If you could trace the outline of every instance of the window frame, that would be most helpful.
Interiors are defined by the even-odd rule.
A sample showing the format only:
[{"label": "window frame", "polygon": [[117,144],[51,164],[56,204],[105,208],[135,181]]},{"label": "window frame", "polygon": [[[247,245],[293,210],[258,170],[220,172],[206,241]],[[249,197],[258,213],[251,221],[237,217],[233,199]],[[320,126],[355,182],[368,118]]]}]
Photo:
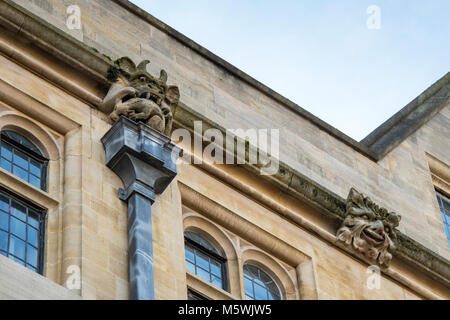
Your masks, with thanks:
[{"label": "window frame", "polygon": [[[222,287],[219,287],[210,282],[205,279],[203,279],[213,286],[228,292],[229,289],[227,273],[227,259],[212,251],[204,247],[198,243],[184,236],[185,244],[185,249],[187,244],[191,247],[192,247],[196,249],[202,253],[217,260],[221,263],[221,265]],[[196,234],[201,237],[206,241],[210,242],[206,239],[200,235]],[[189,231],[190,232],[197,234],[195,232]],[[185,258],[185,265],[186,263],[186,256]],[[185,232],[187,231],[189,230],[185,230]]]},{"label": "window frame", "polygon": [[436,189],[436,196],[438,203],[439,211],[440,211],[443,222],[444,228],[445,228],[445,232],[449,247],[450,247],[450,211],[447,215],[444,211],[446,210],[443,205],[443,200],[444,200],[449,203],[450,203],[450,197],[445,193],[438,189]]},{"label": "window frame", "polygon": [[[195,290],[189,287],[188,287],[187,291],[187,295],[188,301],[206,301],[211,300],[209,299]],[[190,295],[191,296],[197,299],[189,299]]]},{"label": "window frame", "polygon": [[[26,207],[27,211],[31,209],[38,214],[39,218],[38,220],[39,224],[38,241],[38,257],[37,262],[36,273],[43,275],[44,271],[44,264],[45,242],[45,234],[47,219],[47,210],[32,203],[28,201],[21,196],[7,189],[0,186],[0,195],[7,197],[10,202],[13,200]],[[7,230],[8,238],[9,238],[11,234],[11,230]],[[10,260],[16,262],[9,257],[4,257]],[[8,229],[10,229],[10,221],[8,223]],[[10,219],[11,213],[8,213],[9,219]],[[9,245],[7,254],[9,255]],[[25,265],[23,267],[28,269]]]},{"label": "window frame", "polygon": [[[47,182],[49,159],[45,158],[44,156],[37,153],[4,134],[4,131],[10,131],[15,133],[19,135],[28,140],[30,140],[22,134],[14,131],[5,129],[6,130],[1,130],[0,137],[0,147],[4,142],[14,148],[23,153],[30,158],[42,164],[42,166],[40,178],[41,182],[40,190],[47,192]],[[29,184],[31,183],[19,177],[12,172],[10,173]],[[39,148],[35,144],[30,141],[38,150]],[[14,164],[11,160],[11,164],[14,165]],[[28,169],[28,175],[30,173]]]},{"label": "window frame", "polygon": [[[242,274],[244,282],[244,299],[248,301],[271,301],[284,300],[283,293],[280,287],[280,286],[274,278],[273,276],[272,276],[266,271],[261,266],[250,263],[247,262],[242,265]],[[258,271],[263,273],[269,278],[270,278],[276,287],[278,292],[279,299],[274,299],[270,300],[264,299],[265,300],[260,300],[254,299],[257,297],[253,297],[252,300],[247,300],[247,293],[245,289],[246,270],[245,269],[246,266],[250,266],[254,268],[258,269]],[[248,279],[252,282],[253,295],[255,295],[255,281],[254,279]],[[265,284],[264,289],[273,296],[273,291],[272,293],[266,285]],[[257,285],[261,287],[263,287],[259,284],[256,284]]]}]

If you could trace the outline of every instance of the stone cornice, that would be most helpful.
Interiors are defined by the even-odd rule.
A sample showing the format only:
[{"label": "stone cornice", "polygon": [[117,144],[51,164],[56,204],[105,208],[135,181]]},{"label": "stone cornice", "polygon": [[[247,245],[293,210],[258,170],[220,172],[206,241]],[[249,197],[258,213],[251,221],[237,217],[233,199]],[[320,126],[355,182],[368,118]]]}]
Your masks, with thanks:
[{"label": "stone cornice", "polygon": [[[258,90],[314,124],[319,128],[356,151],[376,162],[381,159],[411,134],[443,108],[448,100],[450,93],[449,87],[450,73],[448,73],[364,139],[358,142],[258,81],[151,15],[127,0],[112,0],[153,26],[159,29],[244,82]],[[33,42],[41,49],[71,68],[80,71],[98,83],[99,87],[106,87],[111,83],[107,78],[108,70],[114,67],[114,63],[109,57],[102,55],[96,50],[88,46],[24,9],[10,0],[0,0],[0,20],[2,26]],[[14,52],[0,41],[0,52],[18,61],[98,108],[103,97],[97,97],[69,81],[64,77],[44,68],[19,52]]]},{"label": "stone cornice", "polygon": [[[346,199],[342,198],[326,188],[321,186],[281,161],[277,174],[270,176],[260,175],[260,165],[252,165],[247,162],[244,166],[250,173],[258,176],[258,179],[263,179],[274,185],[279,189],[302,201],[307,203],[335,221],[340,224],[344,221],[346,214]],[[395,229],[396,238],[394,241],[396,249],[392,252],[394,256],[402,260],[424,272],[450,289],[450,261],[430,250],[401,232]],[[203,116],[182,103],[180,103],[174,111],[174,121],[175,127],[184,128],[193,133],[194,121],[202,121],[204,131],[213,128],[218,129],[225,135],[226,130]],[[219,178],[223,179],[241,191],[253,197],[257,196],[237,182],[223,176],[212,167],[204,166],[202,167]],[[309,228],[307,222],[303,219],[282,213],[282,215],[297,224],[305,226],[309,230],[320,236],[320,232],[315,232],[314,228]],[[258,199],[258,201],[277,211],[281,212],[282,208],[262,197]],[[246,144],[246,152],[247,158],[250,151],[251,145]]]},{"label": "stone cornice", "polygon": [[[66,70],[72,70],[95,82],[100,87],[106,87],[109,82],[107,78],[108,69],[114,64],[110,60],[71,36],[36,16],[20,6],[9,0],[0,0],[0,33],[2,28],[14,34],[14,41],[19,42],[23,40],[33,43],[36,49],[41,50],[42,55],[54,57],[54,59],[62,64]],[[98,97],[94,94],[67,79],[67,77],[39,63],[33,56],[19,51],[8,43],[0,40],[0,53],[14,60],[66,90],[72,94],[97,107],[101,102],[103,97]]]},{"label": "stone cornice", "polygon": [[[362,140],[358,142],[301,107],[234,66],[184,35],[127,0],[112,0],[148,23],[169,35],[184,45],[247,84],[281,104],[300,116],[310,121],[321,129],[345,144],[369,158],[375,161],[379,161],[393,149],[441,110],[450,96],[450,72],[445,75],[428,88],[419,96]],[[439,92],[437,99],[428,99]]]},{"label": "stone cornice", "polygon": [[377,160],[377,155],[364,145],[358,142],[314,115],[295,103],[283,96],[249,75],[226,61],[182,34],[166,24],[127,0],[112,0],[120,5],[148,23],[169,35],[184,45],[208,60],[215,64],[242,81],[261,92],[300,116],[308,120],[329,134],[362,154],[373,160]]},{"label": "stone cornice", "polygon": [[[253,244],[294,267],[299,265],[304,266],[308,263],[310,257],[286,243],[263,230],[258,226],[250,222],[228,208],[224,207],[215,201],[189,187],[179,180],[179,187],[184,202],[186,206],[200,213],[236,234],[244,237]],[[308,221],[304,221],[284,212],[283,217],[290,219],[292,223],[296,224],[332,245],[355,258],[368,265],[372,265],[371,261],[367,260],[363,255],[354,252],[340,242],[334,235],[329,233],[313,224],[308,224]],[[438,300],[442,298],[415,281],[410,279],[401,273],[390,268],[381,268],[381,272],[390,278],[404,285],[424,298],[434,300]],[[263,204],[272,209],[275,207],[263,201],[259,201]],[[311,299],[315,299],[313,292],[309,291],[308,295]],[[239,191],[246,193],[244,188],[239,188]],[[257,200],[262,200],[257,194]],[[228,178],[227,182],[231,183]],[[207,170],[203,165],[203,169]]]}]

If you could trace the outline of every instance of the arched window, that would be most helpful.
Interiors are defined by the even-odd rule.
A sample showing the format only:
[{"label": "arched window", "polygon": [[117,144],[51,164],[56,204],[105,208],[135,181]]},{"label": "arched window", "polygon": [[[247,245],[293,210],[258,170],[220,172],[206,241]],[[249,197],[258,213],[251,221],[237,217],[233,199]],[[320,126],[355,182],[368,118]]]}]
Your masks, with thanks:
[{"label": "arched window", "polygon": [[1,130],[0,164],[1,167],[38,188],[44,190],[46,189],[46,177],[48,161],[39,149],[30,140],[15,132],[7,130]]},{"label": "arched window", "polygon": [[184,232],[185,242],[186,267],[188,271],[221,288],[226,290],[226,274],[225,270],[226,260],[212,244],[199,235],[189,231]]},{"label": "arched window", "polygon": [[243,270],[244,268],[244,275],[245,295],[247,300],[281,300],[281,294],[279,289],[277,285],[273,279],[269,275],[259,268],[255,266],[249,264],[245,264]]}]

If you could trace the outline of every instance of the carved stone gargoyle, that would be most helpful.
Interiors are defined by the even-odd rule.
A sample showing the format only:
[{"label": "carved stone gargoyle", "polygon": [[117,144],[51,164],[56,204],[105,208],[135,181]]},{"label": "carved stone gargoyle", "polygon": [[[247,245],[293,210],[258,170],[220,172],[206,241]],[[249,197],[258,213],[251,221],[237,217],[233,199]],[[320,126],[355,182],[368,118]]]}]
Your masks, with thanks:
[{"label": "carved stone gargoyle", "polygon": [[109,80],[113,82],[99,109],[110,116],[113,121],[118,120],[122,115],[136,122],[144,122],[154,129],[168,136],[171,132],[173,119],[172,108],[178,104],[180,96],[179,89],[175,86],[167,86],[167,73],[162,69],[159,78],[155,78],[151,74],[147,72],[146,67],[150,62],[146,59],[136,66],[132,60],[126,57],[122,57],[114,62],[114,67],[110,68],[108,75]]},{"label": "carved stone gargoyle", "polygon": [[394,244],[392,240],[395,236],[394,229],[400,224],[401,216],[393,212],[389,212],[385,209],[380,207],[374,203],[367,197],[352,188],[347,199],[346,208],[346,218],[337,232],[337,238],[353,249],[365,255],[366,257],[384,267],[388,267],[393,255],[387,251],[394,249]]}]

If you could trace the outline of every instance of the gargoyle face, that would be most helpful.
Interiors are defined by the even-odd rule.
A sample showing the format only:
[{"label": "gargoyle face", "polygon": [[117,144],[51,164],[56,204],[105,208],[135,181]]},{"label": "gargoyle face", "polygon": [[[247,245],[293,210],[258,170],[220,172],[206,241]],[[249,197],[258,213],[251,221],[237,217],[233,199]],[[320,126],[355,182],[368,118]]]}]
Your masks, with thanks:
[{"label": "gargoyle face", "polygon": [[374,246],[379,246],[381,245],[388,239],[386,235],[390,232],[386,230],[385,231],[384,226],[380,221],[376,221],[374,222],[369,222],[366,226],[362,231],[362,238]]},{"label": "gargoyle face", "polygon": [[368,258],[379,261],[382,265],[388,263],[392,257],[387,251],[393,244],[390,238],[391,231],[390,226],[386,225],[381,220],[370,220],[369,215],[353,216],[355,215],[348,215],[338,232],[338,238],[343,241],[348,245],[367,256]]},{"label": "gargoyle face", "polygon": [[361,235],[366,241],[375,246],[378,246],[383,244],[390,239],[391,229],[388,223],[380,220],[372,219],[367,215],[357,216],[353,216],[349,215],[344,223],[347,227],[352,228],[358,227],[361,228]]},{"label": "gargoyle face", "polygon": [[394,244],[392,240],[395,237],[394,228],[398,226],[401,217],[393,213],[389,213],[384,209],[377,206],[368,198],[361,195],[356,190],[352,190],[347,203],[347,215],[337,234],[338,239],[371,259],[376,261],[384,266],[388,265],[393,256],[387,251],[394,248]]},{"label": "gargoyle face", "polygon": [[158,84],[155,80],[150,78],[144,74],[136,74],[130,81],[130,86],[137,90],[136,97],[144,99],[151,100],[157,104],[157,105],[161,105],[162,101],[164,100],[166,91],[164,86]]}]

